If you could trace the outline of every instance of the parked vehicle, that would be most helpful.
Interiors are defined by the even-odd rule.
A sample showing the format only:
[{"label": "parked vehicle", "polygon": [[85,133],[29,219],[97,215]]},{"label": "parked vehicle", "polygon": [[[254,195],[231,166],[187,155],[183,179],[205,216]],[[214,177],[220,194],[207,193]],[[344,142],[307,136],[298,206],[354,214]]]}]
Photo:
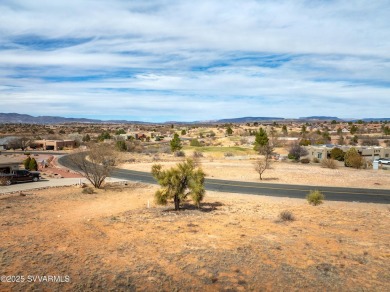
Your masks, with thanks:
[{"label": "parked vehicle", "polygon": [[377,160],[379,163],[380,164],[390,165],[390,159],[382,158],[381,158]]},{"label": "parked vehicle", "polygon": [[39,181],[41,177],[40,172],[36,171],[20,170],[15,170],[8,174],[4,173],[0,174],[0,177],[4,179],[6,185],[10,185],[13,183],[22,182],[26,182],[30,181],[35,182]]}]

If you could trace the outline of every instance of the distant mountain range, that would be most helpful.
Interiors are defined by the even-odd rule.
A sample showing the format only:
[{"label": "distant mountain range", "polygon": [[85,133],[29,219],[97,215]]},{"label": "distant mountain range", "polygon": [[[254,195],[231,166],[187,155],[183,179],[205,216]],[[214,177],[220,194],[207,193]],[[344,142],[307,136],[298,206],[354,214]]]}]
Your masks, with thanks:
[{"label": "distant mountain range", "polygon": [[11,113],[0,113],[0,123],[15,123],[38,124],[49,124],[72,123],[128,123],[149,124],[146,122],[135,121],[119,120],[111,120],[105,121],[96,119],[76,118],[68,118],[53,116],[40,116],[36,117],[29,115],[25,114]]},{"label": "distant mountain range", "polygon": [[308,117],[301,117],[298,119],[303,120],[320,120],[324,121],[327,120],[325,121],[331,120],[342,121],[344,120],[337,117],[325,116],[310,116]]},{"label": "distant mountain range", "polygon": [[[149,122],[121,120],[105,120],[81,118],[69,118],[54,116],[39,116],[35,117],[27,114],[9,113],[0,113],[0,124],[9,123],[41,124],[50,124],[73,123],[114,123],[121,124],[119,123],[138,124],[154,124]],[[239,117],[241,118],[220,119],[216,120],[198,121],[190,122],[170,121],[164,123],[197,124],[220,123],[244,123],[253,122],[276,121],[281,121],[286,120],[285,118],[277,117]],[[341,119],[337,117],[323,116],[311,116],[309,117],[301,117],[297,120],[304,120],[311,121],[315,120],[324,121],[330,121],[334,120],[339,121],[357,121],[357,119]],[[390,118],[364,118],[363,121],[390,121]],[[290,120],[295,120],[293,119],[287,119]]]},{"label": "distant mountain range", "polygon": [[[119,120],[101,120],[97,119],[75,118],[68,118],[53,116],[40,116],[36,117],[29,115],[25,114],[11,113],[0,113],[0,123],[18,123],[41,124],[49,124],[72,123],[121,123],[144,124],[151,124],[148,122],[135,121]],[[218,120],[200,121],[189,122],[171,121],[165,123],[179,123],[183,124],[204,123],[241,123],[261,121],[269,121],[284,120],[283,118],[275,117],[241,117],[243,118],[222,119]]]}]

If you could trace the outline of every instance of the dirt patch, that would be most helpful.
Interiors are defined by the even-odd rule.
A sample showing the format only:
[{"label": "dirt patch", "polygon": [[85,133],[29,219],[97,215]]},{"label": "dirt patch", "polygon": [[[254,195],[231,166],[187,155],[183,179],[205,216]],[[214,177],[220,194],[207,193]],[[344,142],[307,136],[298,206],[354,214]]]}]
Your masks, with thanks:
[{"label": "dirt patch", "polygon": [[[0,290],[56,290],[79,291],[91,290],[110,291],[189,291],[300,290],[367,290],[390,291],[390,213],[387,205],[329,202],[314,208],[301,199],[285,199],[211,192],[207,193],[205,202],[200,210],[190,207],[179,212],[172,211],[171,207],[156,207],[153,202],[153,193],[157,187],[131,184],[127,186],[113,186],[92,194],[83,194],[80,188],[72,187],[26,193],[24,196],[8,195],[0,198],[0,216],[2,239],[0,245],[1,275],[66,275],[70,277],[70,283],[1,283]],[[283,222],[278,219],[282,210],[289,210],[295,217],[295,221]]]}]

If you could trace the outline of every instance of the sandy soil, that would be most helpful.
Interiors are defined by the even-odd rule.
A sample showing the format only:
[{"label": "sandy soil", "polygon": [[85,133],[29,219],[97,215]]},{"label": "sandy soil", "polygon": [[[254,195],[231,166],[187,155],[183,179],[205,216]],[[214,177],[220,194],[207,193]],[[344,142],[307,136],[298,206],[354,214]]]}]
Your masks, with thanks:
[{"label": "sandy soil", "polygon": [[[323,186],[357,187],[366,188],[390,189],[390,170],[358,170],[341,166],[337,169],[331,169],[323,168],[318,164],[306,164],[277,161],[271,164],[271,169],[266,170],[263,175],[263,182],[304,185]],[[241,181],[249,181],[260,182],[259,176],[254,169],[253,160],[215,159],[202,158],[201,163],[203,169],[208,177]],[[166,158],[156,162],[138,160],[133,163],[126,163],[121,165],[122,168],[150,172],[151,166],[155,163],[159,163],[167,167],[173,166],[178,162],[176,157],[175,161],[170,161]]]},{"label": "sandy soil", "polygon": [[[390,210],[388,206],[371,204],[330,202],[314,207],[299,199],[285,199],[222,193],[208,192],[201,210],[191,208],[178,212],[170,211],[169,207],[155,207],[152,201],[155,186],[130,185],[126,187],[111,187],[93,194],[82,194],[81,189],[74,187],[39,191],[22,195],[9,195],[0,197],[0,218],[2,233],[0,248],[1,275],[17,275],[26,277],[24,283],[0,283],[0,291],[14,290],[23,291],[29,290],[46,291],[58,290],[79,291],[258,291],[316,291],[320,290],[345,291],[390,291]],[[28,275],[57,275],[70,277],[70,283],[49,283],[27,282]],[[297,220],[290,222],[279,221],[278,216],[282,210],[290,210]],[[149,199],[152,208],[146,208]]]}]

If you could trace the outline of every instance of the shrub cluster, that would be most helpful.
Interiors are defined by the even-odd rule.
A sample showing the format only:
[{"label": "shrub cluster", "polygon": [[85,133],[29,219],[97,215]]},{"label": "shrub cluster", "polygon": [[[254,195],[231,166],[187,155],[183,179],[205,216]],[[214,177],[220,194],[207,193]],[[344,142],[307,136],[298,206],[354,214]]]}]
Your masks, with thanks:
[{"label": "shrub cluster", "polygon": [[307,164],[310,163],[310,159],[308,158],[303,158],[299,161],[303,164]]}]

